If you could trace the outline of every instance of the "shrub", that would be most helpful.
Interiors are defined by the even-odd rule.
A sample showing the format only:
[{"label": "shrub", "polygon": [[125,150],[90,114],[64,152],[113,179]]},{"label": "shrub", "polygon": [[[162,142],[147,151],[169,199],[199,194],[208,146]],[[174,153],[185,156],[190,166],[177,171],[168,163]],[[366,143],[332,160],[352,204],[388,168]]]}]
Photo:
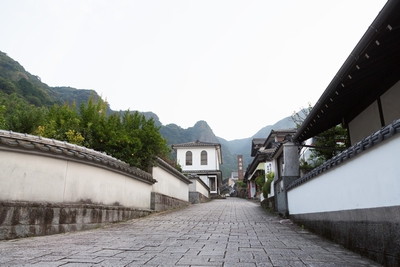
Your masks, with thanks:
[{"label": "shrub", "polygon": [[268,198],[268,195],[271,189],[271,185],[273,180],[274,180],[274,172],[269,172],[271,173],[268,173],[266,177],[267,177],[267,181],[264,184],[262,188],[262,190],[264,198]]}]

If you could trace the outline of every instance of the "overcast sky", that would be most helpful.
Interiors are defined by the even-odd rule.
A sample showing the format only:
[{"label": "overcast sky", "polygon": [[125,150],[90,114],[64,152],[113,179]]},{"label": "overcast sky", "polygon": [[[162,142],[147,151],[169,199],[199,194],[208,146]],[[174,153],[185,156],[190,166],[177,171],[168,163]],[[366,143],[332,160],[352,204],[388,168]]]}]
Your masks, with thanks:
[{"label": "overcast sky", "polygon": [[113,110],[127,110],[151,111],[157,114],[164,125],[174,123],[184,128],[192,127],[198,120],[205,120],[217,136],[230,140],[250,137],[265,126],[270,125],[300,109],[316,102],[386,2],[382,0],[305,1],[293,0],[209,0],[197,1],[105,0],[0,0],[0,49],[50,86],[69,86],[81,89],[94,89],[107,100]]}]

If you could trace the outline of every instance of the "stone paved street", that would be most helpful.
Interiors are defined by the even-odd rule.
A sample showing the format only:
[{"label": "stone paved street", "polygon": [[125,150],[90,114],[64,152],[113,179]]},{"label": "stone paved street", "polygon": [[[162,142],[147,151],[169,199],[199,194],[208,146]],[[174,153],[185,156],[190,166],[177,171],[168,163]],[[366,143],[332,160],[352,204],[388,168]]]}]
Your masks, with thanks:
[{"label": "stone paved street", "polygon": [[344,266],[379,266],[379,265],[292,224],[287,220],[282,220],[262,209],[259,204],[253,201],[236,198],[228,198],[224,200],[214,200],[208,203],[192,205],[182,209],[158,214],[94,230],[0,242],[0,266],[222,266],[226,267],[233,266]]}]

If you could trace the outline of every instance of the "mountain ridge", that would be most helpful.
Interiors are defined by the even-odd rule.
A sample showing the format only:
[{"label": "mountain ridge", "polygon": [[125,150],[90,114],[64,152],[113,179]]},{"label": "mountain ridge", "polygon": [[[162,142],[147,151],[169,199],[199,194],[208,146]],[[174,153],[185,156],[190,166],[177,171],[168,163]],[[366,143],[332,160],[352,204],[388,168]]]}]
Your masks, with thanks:
[{"label": "mountain ridge", "polygon": [[[87,102],[89,98],[100,99],[101,97],[94,89],[79,89],[67,86],[50,87],[46,83],[42,82],[39,76],[33,75],[24,69],[22,65],[10,57],[5,53],[0,51],[0,97],[7,97],[8,95],[15,94],[29,103],[36,106],[50,106],[55,104],[76,103],[77,107],[83,102]],[[168,145],[195,141],[200,140],[206,142],[220,143],[222,148],[223,163],[220,167],[224,178],[230,177],[232,171],[237,171],[237,155],[242,155],[245,167],[251,163],[252,159],[250,155],[251,147],[251,140],[254,138],[266,138],[272,129],[281,129],[294,127],[294,123],[288,116],[272,125],[268,125],[262,128],[252,136],[247,138],[237,139],[228,141],[222,137],[216,136],[211,128],[206,121],[202,120],[198,121],[191,127],[185,129],[174,123],[163,125],[159,119],[158,115],[150,111],[144,112],[138,111],[148,119],[152,118],[157,126],[159,126],[161,135],[168,141]],[[118,112],[123,112],[122,110],[116,111],[110,109],[110,105],[107,102],[107,113]]]}]

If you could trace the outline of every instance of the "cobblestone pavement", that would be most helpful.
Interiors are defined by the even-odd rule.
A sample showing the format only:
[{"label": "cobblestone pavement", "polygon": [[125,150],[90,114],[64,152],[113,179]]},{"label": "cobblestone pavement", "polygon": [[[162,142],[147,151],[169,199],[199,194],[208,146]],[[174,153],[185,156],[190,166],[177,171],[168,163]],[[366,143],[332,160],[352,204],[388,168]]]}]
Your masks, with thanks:
[{"label": "cobblestone pavement", "polygon": [[0,266],[222,266],[226,267],[276,266],[379,266],[379,265],[292,224],[287,220],[282,220],[262,209],[259,204],[253,201],[236,198],[228,198],[224,200],[214,200],[208,203],[194,205],[178,210],[156,214],[94,230],[40,237],[28,238],[0,242]]}]

